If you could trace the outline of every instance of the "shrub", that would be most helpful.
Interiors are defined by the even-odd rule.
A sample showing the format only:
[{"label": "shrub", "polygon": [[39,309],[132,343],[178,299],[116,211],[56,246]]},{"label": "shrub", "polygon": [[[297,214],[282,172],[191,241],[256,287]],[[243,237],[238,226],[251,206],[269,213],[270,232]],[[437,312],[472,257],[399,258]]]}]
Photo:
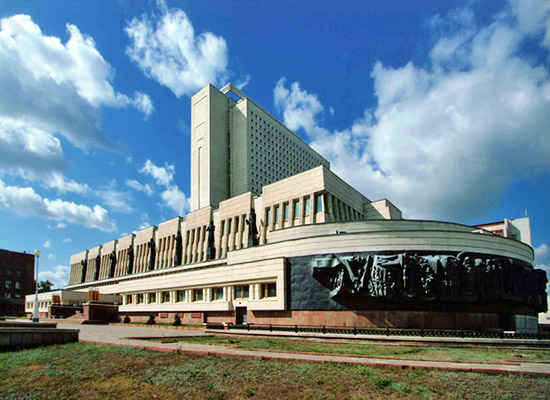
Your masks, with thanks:
[{"label": "shrub", "polygon": [[174,316],[174,320],[172,324],[174,326],[181,326],[181,320],[178,314],[176,313]]},{"label": "shrub", "polygon": [[131,320],[129,316],[128,315],[125,315],[124,319],[123,317],[123,323],[127,324],[131,323]]},{"label": "shrub", "polygon": [[152,325],[156,323],[155,321],[155,317],[152,313],[149,317],[149,318],[146,323],[148,325]]}]

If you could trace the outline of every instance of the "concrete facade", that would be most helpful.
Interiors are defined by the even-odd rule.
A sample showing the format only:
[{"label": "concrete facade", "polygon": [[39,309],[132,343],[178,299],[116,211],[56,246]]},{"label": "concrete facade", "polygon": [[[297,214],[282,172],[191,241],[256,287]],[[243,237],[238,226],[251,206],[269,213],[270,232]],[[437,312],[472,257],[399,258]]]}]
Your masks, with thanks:
[{"label": "concrete facade", "polygon": [[[399,209],[387,199],[372,201],[331,172],[328,162],[256,103],[229,84],[220,91],[209,84],[191,98],[191,188],[192,210],[187,214],[81,252],[71,257],[71,275],[68,289],[79,293],[94,289],[104,294],[121,295],[119,312],[141,320],[152,313],[166,322],[178,314],[184,322],[213,322],[414,327],[421,325],[443,329],[491,329],[525,325],[544,305],[535,280],[533,249],[528,244],[528,223],[518,223],[522,234],[514,239],[475,227],[445,222],[404,220]],[[344,263],[359,259],[370,260],[395,281],[391,259],[423,258],[425,264],[432,262],[433,276],[418,278],[416,285],[430,286],[429,278],[453,291],[468,263],[455,265],[463,260],[474,260],[476,272],[493,280],[515,268],[525,276],[521,288],[502,288],[494,293],[486,289],[466,295],[446,310],[447,299],[440,304],[426,292],[423,300],[411,307],[379,297],[367,299],[347,309],[340,303],[331,303],[330,290],[313,280],[307,263],[311,262],[311,271],[331,257],[341,257]],[[297,278],[308,280],[310,305],[322,294],[326,305],[317,309],[293,308],[293,297],[300,288],[296,283]],[[254,209],[258,244],[254,247],[249,224]],[[113,250],[117,255],[115,274],[109,274]],[[444,264],[461,271],[445,272]],[[400,282],[397,290],[404,293],[406,284]],[[177,244],[178,233],[181,237],[181,250]],[[176,262],[178,250],[181,254],[181,263]],[[498,303],[505,297],[506,307]],[[209,250],[209,235],[214,248]]]}]

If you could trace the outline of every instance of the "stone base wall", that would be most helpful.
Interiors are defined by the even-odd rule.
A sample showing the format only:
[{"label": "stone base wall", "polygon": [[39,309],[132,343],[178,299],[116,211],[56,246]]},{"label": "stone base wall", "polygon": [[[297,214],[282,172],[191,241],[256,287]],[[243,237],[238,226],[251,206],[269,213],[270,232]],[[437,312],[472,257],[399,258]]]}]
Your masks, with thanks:
[{"label": "stone base wall", "polygon": [[489,330],[501,328],[501,322],[498,313],[467,313],[412,311],[302,311],[248,311],[248,324],[298,325],[345,327],[383,328],[397,328],[410,329]]},{"label": "stone base wall", "polygon": [[88,303],[83,306],[83,311],[84,321],[95,321],[114,322],[118,322],[118,306],[114,305],[100,304]]}]

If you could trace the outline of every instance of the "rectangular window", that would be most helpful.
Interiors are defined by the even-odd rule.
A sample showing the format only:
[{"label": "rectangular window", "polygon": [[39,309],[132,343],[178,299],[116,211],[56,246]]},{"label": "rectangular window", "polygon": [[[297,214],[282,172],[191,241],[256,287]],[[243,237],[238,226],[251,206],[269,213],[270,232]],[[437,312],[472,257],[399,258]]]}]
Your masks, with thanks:
[{"label": "rectangular window", "polygon": [[271,222],[271,208],[268,208],[266,214],[267,223],[270,224]]},{"label": "rectangular window", "polygon": [[144,303],[144,294],[137,294],[136,297],[136,302],[137,304],[141,304]]},{"label": "rectangular window", "polygon": [[5,287],[7,288],[11,288],[12,286],[12,282],[10,281],[6,281],[5,283]]},{"label": "rectangular window", "polygon": [[133,296],[131,295],[126,295],[126,304],[132,304],[133,302]]},{"label": "rectangular window", "polygon": [[312,198],[308,197],[306,198],[305,199],[305,216],[309,216],[310,214],[311,199]]},{"label": "rectangular window", "polygon": [[22,275],[22,271],[20,270],[16,270],[16,277],[21,277]]},{"label": "rectangular window", "polygon": [[322,212],[323,210],[323,199],[322,194],[318,194],[320,195],[316,195],[316,212]]},{"label": "rectangular window", "polygon": [[161,299],[162,303],[169,303],[170,301],[170,292],[166,291],[161,293]]},{"label": "rectangular window", "polygon": [[12,270],[10,269],[6,269],[6,276],[11,276],[12,274]]},{"label": "rectangular window", "polygon": [[240,285],[234,287],[235,295],[235,299],[242,299],[249,298],[249,285]]},{"label": "rectangular window", "polygon": [[279,221],[279,207],[275,207],[275,223],[278,223]]},{"label": "rectangular window", "polygon": [[294,204],[294,218],[299,218],[300,214],[300,201],[295,201]]},{"label": "rectangular window", "polygon": [[288,221],[289,217],[289,204],[285,204],[283,205],[284,209],[284,221]]},{"label": "rectangular window", "polygon": [[184,302],[185,300],[185,291],[183,290],[178,290],[176,293],[176,301],[179,302]]},{"label": "rectangular window", "polygon": [[17,289],[21,289],[21,282],[17,281],[16,280],[15,287]]},{"label": "rectangular window", "polygon": [[156,293],[149,293],[148,296],[148,303],[156,303]]},{"label": "rectangular window", "polygon": [[203,299],[203,289],[193,289],[193,298],[192,296],[193,301],[202,301]]},{"label": "rectangular window", "polygon": [[223,287],[215,287],[211,289],[211,300],[223,300]]},{"label": "rectangular window", "polygon": [[261,286],[260,290],[261,288],[260,294],[261,298],[265,298],[276,297],[276,283],[262,283]]}]

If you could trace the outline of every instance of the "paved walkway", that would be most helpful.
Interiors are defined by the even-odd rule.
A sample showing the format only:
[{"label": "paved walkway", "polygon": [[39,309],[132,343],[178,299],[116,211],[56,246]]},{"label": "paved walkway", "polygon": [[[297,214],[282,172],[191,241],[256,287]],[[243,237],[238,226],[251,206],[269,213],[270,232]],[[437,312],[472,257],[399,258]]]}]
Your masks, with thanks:
[{"label": "paved walkway", "polygon": [[192,354],[238,357],[249,357],[259,359],[274,359],[291,361],[314,362],[330,362],[367,365],[379,367],[438,369],[451,371],[480,372],[496,374],[523,374],[550,377],[550,363],[517,362],[487,363],[408,360],[366,357],[292,353],[238,349],[217,345],[184,342],[166,343],[154,343],[138,338],[153,337],[198,336],[206,335],[203,331],[180,329],[176,330],[172,329],[120,326],[92,325],[76,325],[59,323],[57,327],[67,329],[80,329],[80,341],[107,344],[121,345],[163,352],[184,352]]}]

